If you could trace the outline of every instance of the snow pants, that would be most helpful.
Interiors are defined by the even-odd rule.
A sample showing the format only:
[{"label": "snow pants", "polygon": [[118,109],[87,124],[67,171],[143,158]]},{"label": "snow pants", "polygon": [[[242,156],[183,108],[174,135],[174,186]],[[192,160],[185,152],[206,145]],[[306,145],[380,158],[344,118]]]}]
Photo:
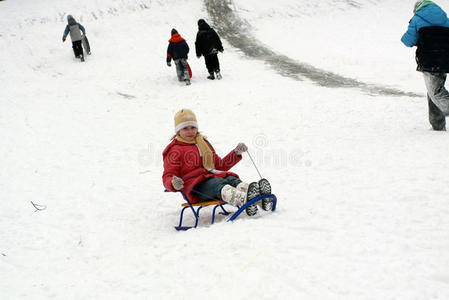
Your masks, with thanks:
[{"label": "snow pants", "polygon": [[195,186],[192,192],[197,195],[199,199],[205,201],[210,200],[221,199],[221,192],[222,188],[226,185],[230,185],[235,187],[243,181],[233,176],[228,176],[224,178],[218,178],[216,177],[207,179],[207,180],[200,183]]},{"label": "snow pants", "polygon": [[82,41],[80,40],[78,41],[74,41],[72,42],[72,46],[74,53],[75,57],[77,57],[77,58],[83,55]]},{"label": "snow pants", "polygon": [[220,70],[218,55],[215,53],[207,55],[204,56],[207,69],[210,74],[212,74],[215,72],[219,72]]},{"label": "snow pants", "polygon": [[423,72],[424,79],[427,90],[427,94],[429,109],[429,121],[432,126],[434,130],[445,130],[445,116],[449,116],[449,93],[445,87],[445,83],[447,75],[443,73],[444,74],[425,72]]},{"label": "snow pants", "polygon": [[185,58],[179,58],[181,59],[176,59],[174,60],[176,68],[177,76],[179,81],[189,80],[190,79],[188,70],[187,61]]}]

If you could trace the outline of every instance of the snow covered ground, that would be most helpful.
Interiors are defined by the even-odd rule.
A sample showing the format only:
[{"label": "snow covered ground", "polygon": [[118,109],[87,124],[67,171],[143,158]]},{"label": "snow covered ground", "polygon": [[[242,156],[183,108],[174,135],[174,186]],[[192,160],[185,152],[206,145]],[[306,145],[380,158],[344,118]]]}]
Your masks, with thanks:
[{"label": "snow covered ground", "polygon": [[[348,1],[342,0],[302,1],[282,0],[262,5],[256,0],[234,0],[234,7],[237,14],[249,22],[257,39],[271,48],[299,61],[309,63],[316,67],[365,82],[385,85],[417,93],[422,93],[422,79],[419,73],[415,72],[414,57],[414,52],[398,41],[407,28],[408,20],[412,17],[413,1],[359,0]],[[449,8],[447,0],[437,2],[445,9]]]},{"label": "snow covered ground", "polygon": [[[329,88],[280,76],[262,62],[250,59],[224,41],[225,51],[220,57],[223,81],[207,81],[205,65],[193,55],[197,18],[209,18],[201,0],[40,1],[8,0],[0,2],[0,140],[0,294],[2,299],[248,299],[449,299],[449,211],[448,160],[449,134],[429,130],[424,84],[414,65],[414,50],[401,45],[399,39],[406,29],[414,1],[319,1],[288,0],[270,1],[236,0],[233,5],[238,15],[250,23],[258,40],[276,51],[311,65],[365,82],[380,84],[420,94],[424,97],[369,96],[355,89]],[[199,229],[176,233],[181,196],[163,193],[161,153],[173,133],[173,114],[183,106],[197,113],[201,131],[208,136],[218,153],[225,156],[240,141],[246,142],[263,175],[269,179],[279,200],[276,213],[253,218],[243,216],[231,225],[220,216],[215,225],[208,227],[210,212],[205,208]],[[174,68],[165,66],[165,53],[171,27],[177,28],[191,46],[192,86],[186,87],[176,81]],[[67,13],[73,14],[86,28],[93,52],[83,64],[73,58],[70,42],[61,43]],[[256,171],[247,156],[234,169],[245,181],[257,180]],[[29,201],[47,206],[45,210],[36,211]]]}]

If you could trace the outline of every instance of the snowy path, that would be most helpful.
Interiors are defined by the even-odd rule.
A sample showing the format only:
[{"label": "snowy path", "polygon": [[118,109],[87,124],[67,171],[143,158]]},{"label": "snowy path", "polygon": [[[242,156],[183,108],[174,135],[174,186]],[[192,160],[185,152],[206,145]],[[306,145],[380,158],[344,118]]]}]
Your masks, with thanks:
[{"label": "snowy path", "polygon": [[298,80],[308,79],[321,86],[328,87],[334,87],[356,88],[371,95],[385,95],[400,96],[421,97],[424,95],[411,92],[405,92],[399,89],[372,84],[368,84],[351,78],[342,76],[335,73],[323,70],[306,63],[301,63],[282,54],[279,54],[271,50],[255,38],[250,31],[251,25],[240,19],[234,11],[235,7],[231,1],[211,0],[206,0],[206,7],[209,14],[220,34],[234,47],[240,50],[249,57],[259,59],[267,63],[275,70],[282,75]]}]

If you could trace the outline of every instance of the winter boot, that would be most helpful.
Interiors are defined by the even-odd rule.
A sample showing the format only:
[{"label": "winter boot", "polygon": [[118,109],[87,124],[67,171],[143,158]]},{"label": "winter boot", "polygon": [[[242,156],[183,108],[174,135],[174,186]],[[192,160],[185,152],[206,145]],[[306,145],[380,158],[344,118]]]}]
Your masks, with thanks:
[{"label": "winter boot", "polygon": [[222,76],[219,70],[218,70],[214,73],[216,73],[216,78],[219,80],[223,79],[222,78]]},{"label": "winter boot", "polygon": [[185,79],[185,83],[186,85],[190,85],[191,84],[190,79]]},{"label": "winter boot", "polygon": [[237,191],[238,190],[246,193],[248,190],[248,188],[249,184],[244,182],[242,182],[240,183],[236,186]]},{"label": "winter boot", "polygon": [[[258,183],[257,182],[253,182],[249,184],[247,193],[247,197],[246,202],[248,202],[255,198],[259,196],[260,192]],[[249,205],[246,209],[246,212],[248,216],[254,216],[257,212],[258,209],[256,204],[251,204],[253,205]]]},{"label": "winter boot", "polygon": [[210,74],[207,78],[207,79],[214,80],[215,79],[214,72],[210,72],[209,74]]},{"label": "winter boot", "polygon": [[[267,194],[271,194],[271,186],[267,179],[261,179],[258,184],[259,184],[260,191],[260,195]],[[258,206],[259,204],[261,206],[263,210],[267,211],[272,209],[273,203],[271,198],[263,198],[262,200],[258,202]]]},{"label": "winter boot", "polygon": [[230,185],[226,185],[222,188],[221,192],[221,196],[224,201],[234,206],[241,206],[246,202],[247,194],[244,192],[238,190],[234,187]]},{"label": "winter boot", "polygon": [[80,57],[82,63],[83,62],[85,61],[84,56],[85,55],[81,55]]}]

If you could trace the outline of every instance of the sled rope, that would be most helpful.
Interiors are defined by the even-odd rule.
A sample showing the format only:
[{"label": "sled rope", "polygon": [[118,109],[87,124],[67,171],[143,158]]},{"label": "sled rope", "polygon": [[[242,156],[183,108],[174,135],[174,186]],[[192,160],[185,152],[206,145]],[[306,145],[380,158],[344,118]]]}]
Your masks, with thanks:
[{"label": "sled rope", "polygon": [[263,178],[256,165],[253,159],[248,150],[246,151],[255,168],[261,179]]}]

